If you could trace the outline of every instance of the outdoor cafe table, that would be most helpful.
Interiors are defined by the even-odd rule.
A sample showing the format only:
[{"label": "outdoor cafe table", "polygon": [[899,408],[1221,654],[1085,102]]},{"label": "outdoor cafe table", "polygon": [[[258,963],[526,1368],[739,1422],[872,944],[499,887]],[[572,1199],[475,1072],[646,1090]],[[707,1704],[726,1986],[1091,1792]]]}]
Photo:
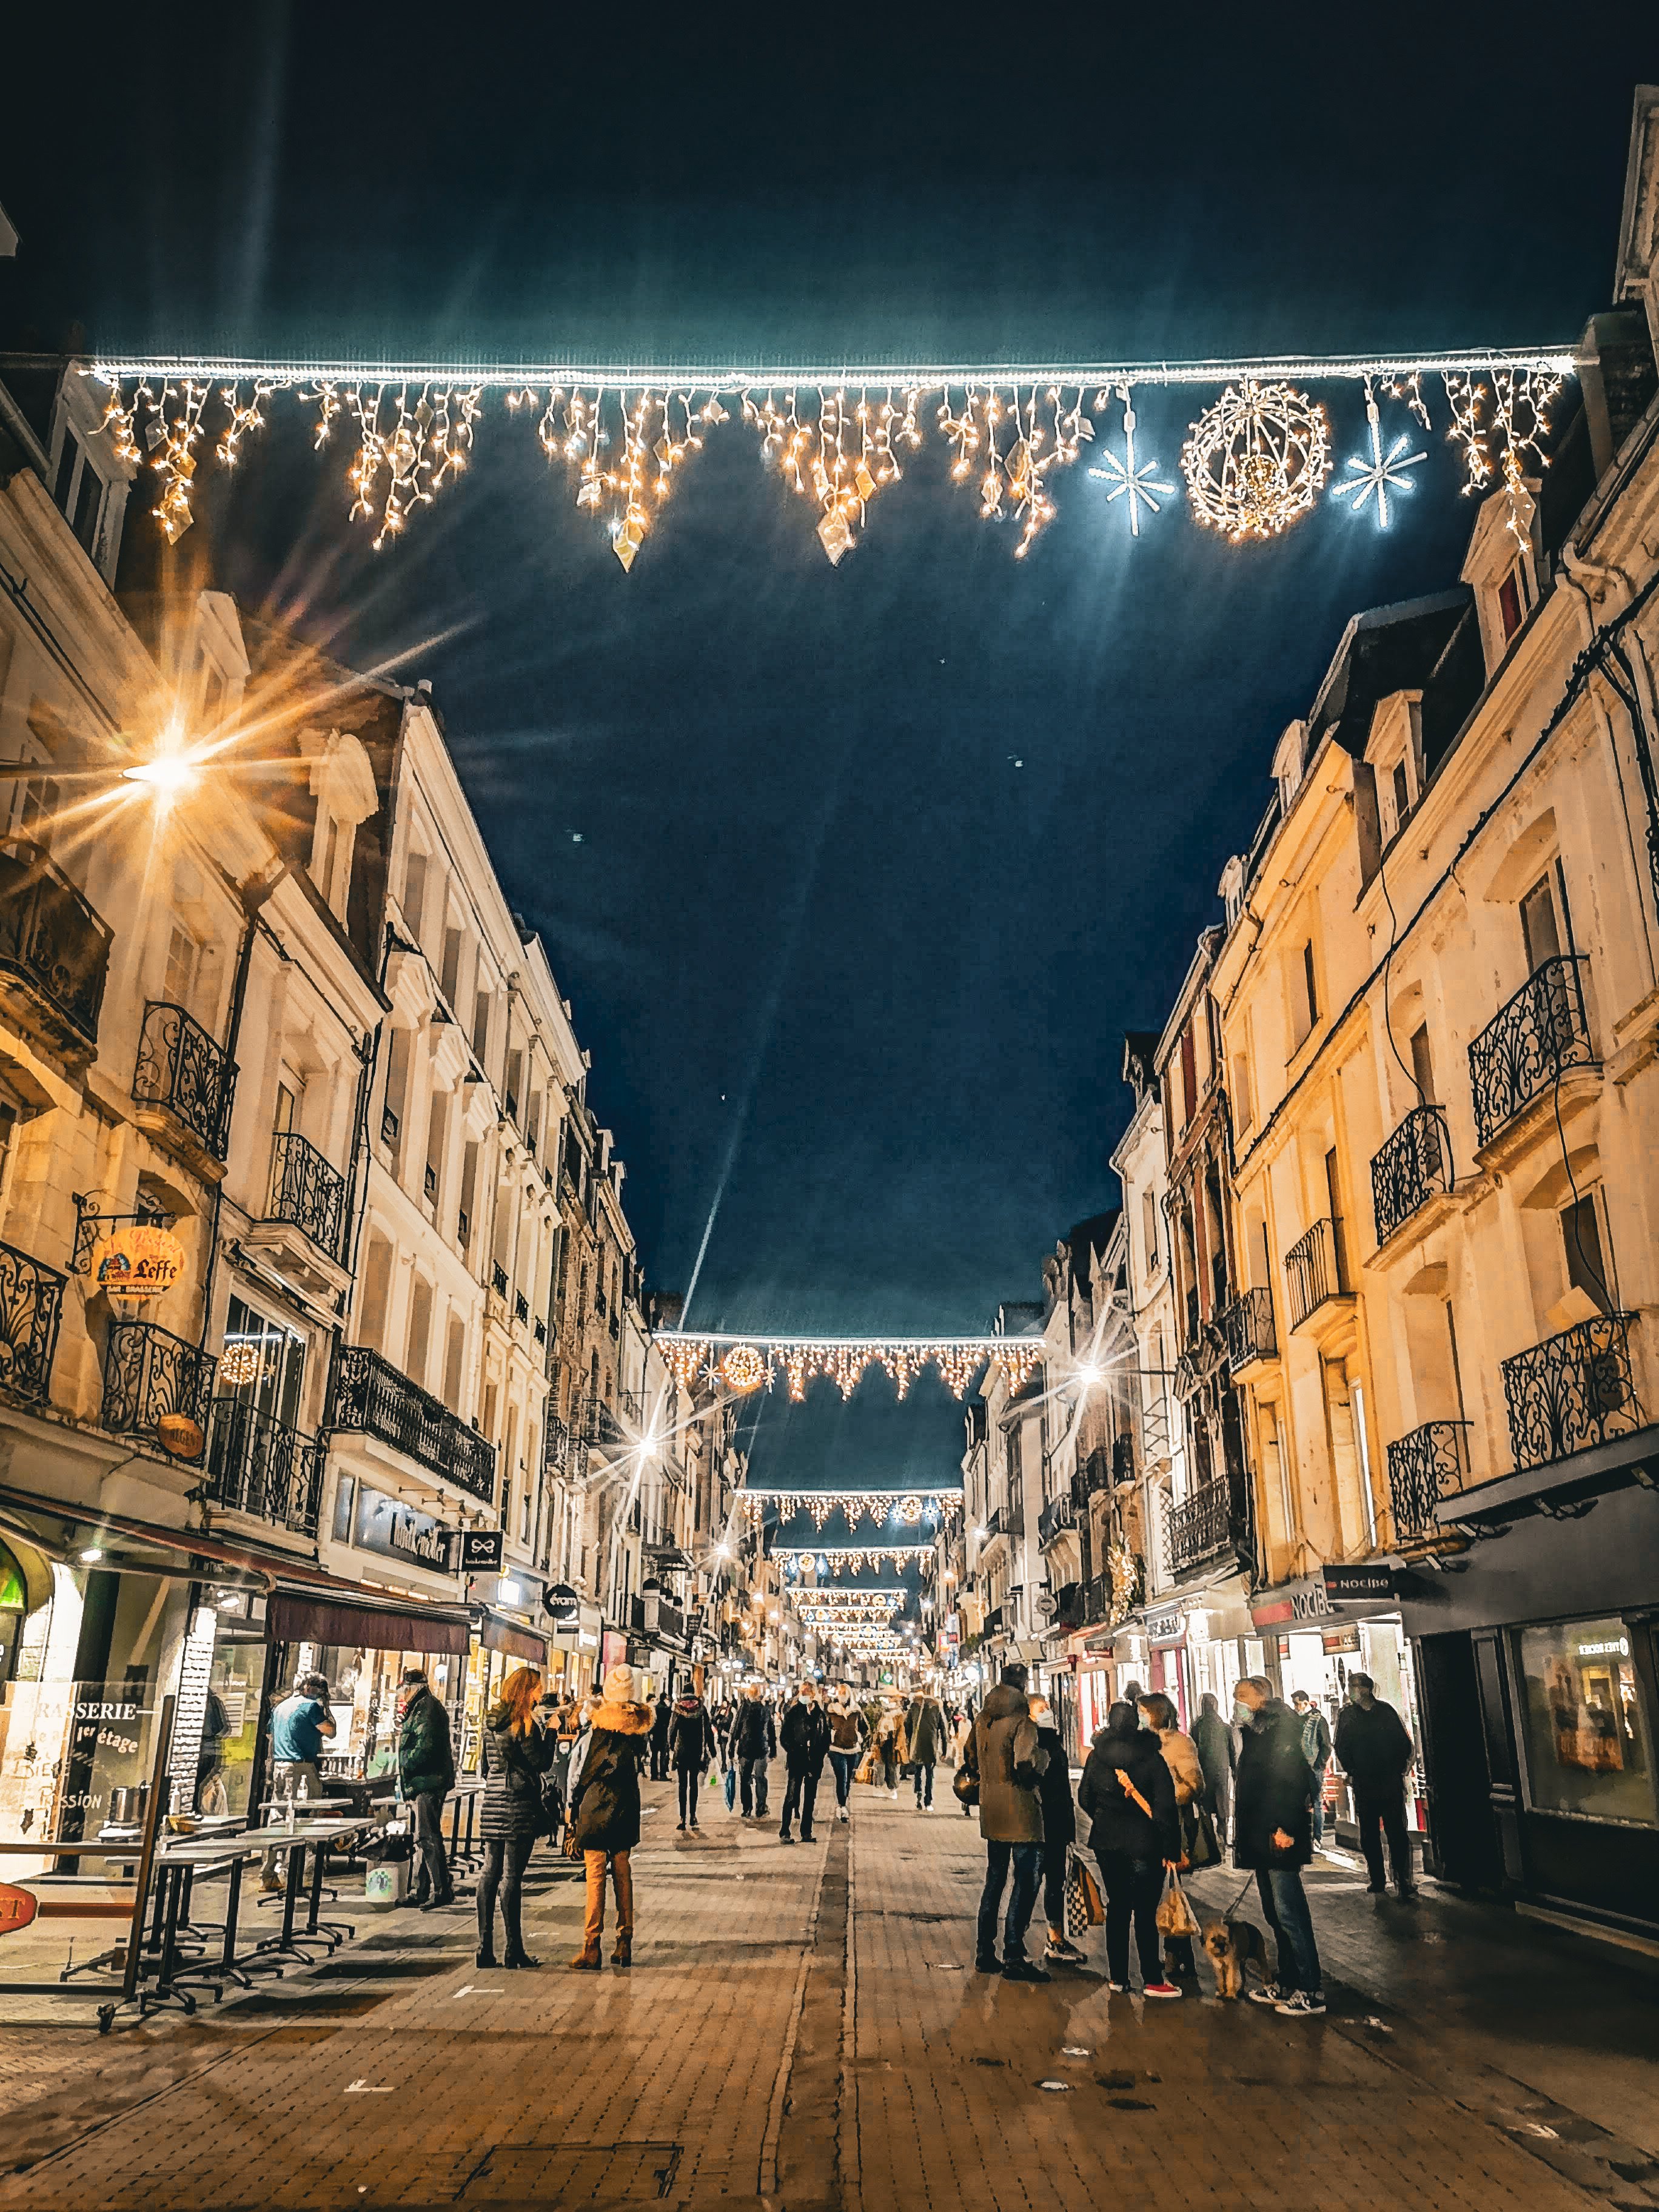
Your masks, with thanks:
[{"label": "outdoor cafe table", "polygon": [[[325,1846],[375,1825],[371,1816],[357,1814],[266,1826],[250,1831],[245,1840],[260,1850],[285,1852],[287,1866],[280,1936],[257,1945],[256,1954],[305,1960],[310,1955],[300,1947],[307,1938],[323,1941],[331,1948],[354,1931],[343,1923],[343,1936],[319,1924],[319,1905]],[[307,1922],[302,1936],[295,1936],[295,1917],[303,1878],[303,1859],[307,1848],[311,1849],[313,1863]]]},{"label": "outdoor cafe table", "polygon": [[[243,1870],[248,1863],[261,1856],[264,1846],[245,1835],[174,1838],[163,1844],[157,1853],[159,1936],[152,1936],[157,1960],[155,1989],[141,2000],[141,2011],[155,2000],[169,2000],[193,2013],[196,2001],[184,1983],[201,1979],[212,1985],[216,2000],[220,1979],[231,1978],[247,1985],[248,1972],[236,1962],[235,1946]],[[181,1959],[178,1947],[181,1924],[186,1918],[190,1885],[197,1870],[228,1868],[229,1877],[221,1955],[216,1964]]]}]

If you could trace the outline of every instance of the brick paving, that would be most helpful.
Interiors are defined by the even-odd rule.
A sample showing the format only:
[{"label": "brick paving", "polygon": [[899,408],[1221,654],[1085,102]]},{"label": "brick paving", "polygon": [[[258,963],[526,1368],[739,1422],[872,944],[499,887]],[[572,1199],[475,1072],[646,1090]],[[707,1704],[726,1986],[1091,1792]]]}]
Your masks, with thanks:
[{"label": "brick paving", "polygon": [[[861,1790],[850,1830],[825,1826],[810,1850],[711,1811],[702,1838],[677,1838],[660,1786],[635,1865],[640,1922],[632,1972],[578,1977],[562,1970],[580,1930],[580,1887],[544,1865],[526,1927],[544,1971],[521,1975],[473,1968],[470,1914],[370,1917],[335,1959],[198,2015],[97,2038],[69,2008],[0,2028],[0,2207],[379,2209],[385,2206],[635,2206],[1035,2212],[1319,2203],[1323,2212],[1403,2201],[1426,2212],[1659,2204],[1659,2171],[1644,2134],[1654,2094],[1654,1974],[1492,1910],[1431,1899],[1404,1927],[1339,1874],[1318,1876],[1316,1912],[1337,1986],[1329,2019],[1306,2024],[1208,1998],[1161,2007],[1106,1994],[1099,1961],[1035,1988],[972,1975],[972,1917],[983,1861],[975,1828],[945,1802],[930,1816]],[[1598,1988],[1614,2020],[1586,2045],[1573,2035],[1593,2026]]]}]

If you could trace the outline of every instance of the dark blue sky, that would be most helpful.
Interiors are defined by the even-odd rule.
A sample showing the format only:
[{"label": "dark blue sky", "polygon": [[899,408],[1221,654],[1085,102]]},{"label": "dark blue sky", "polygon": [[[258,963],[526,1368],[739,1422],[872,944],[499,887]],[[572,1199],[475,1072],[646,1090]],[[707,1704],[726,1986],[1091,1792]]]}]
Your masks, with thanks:
[{"label": "dark blue sky", "polygon": [[[344,521],[343,445],[314,461],[292,416],[203,508],[222,583],[306,617],[358,659],[447,632],[406,671],[432,677],[457,758],[514,902],[543,933],[594,1059],[593,1101],[629,1163],[629,1205],[654,1284],[683,1288],[717,1206],[691,1318],[708,1326],[978,1328],[1000,1297],[1036,1296],[1041,1255],[1070,1224],[1112,1203],[1122,1029],[1158,1024],[1213,902],[1218,870],[1261,817],[1273,742],[1312,692],[1350,613],[1454,580],[1471,514],[1443,440],[1388,538],[1328,503],[1281,544],[1230,550],[1204,538],[1176,502],[1136,543],[1082,467],[1059,480],[1060,517],[1024,563],[930,455],[875,504],[862,546],[832,571],[797,500],[734,422],[693,464],[628,577],[520,422],[487,424],[472,474],[380,557]],[[1411,8],[1232,34],[1237,13],[957,20],[965,37],[876,18],[645,10],[321,13],[270,7],[161,28],[110,10],[110,45],[70,89],[56,40],[40,56],[55,96],[9,106],[0,189],[24,246],[0,278],[0,333],[56,344],[73,316],[106,348],[421,355],[1172,356],[1570,340],[1607,300],[1633,82],[1659,73],[1651,9],[1605,6],[1589,31]],[[920,1479],[953,1465],[958,1431],[942,1392],[895,1410],[885,1382],[762,1419],[764,1473]],[[1144,394],[1141,448],[1172,467],[1198,400]],[[1352,392],[1331,392],[1340,456],[1359,449],[1364,418]]]}]

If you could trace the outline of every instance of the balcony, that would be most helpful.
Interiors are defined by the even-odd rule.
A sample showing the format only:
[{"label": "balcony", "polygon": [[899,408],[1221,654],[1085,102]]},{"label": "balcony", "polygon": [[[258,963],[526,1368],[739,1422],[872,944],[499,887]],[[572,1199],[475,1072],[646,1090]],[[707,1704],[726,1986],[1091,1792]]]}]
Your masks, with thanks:
[{"label": "balcony", "polygon": [[1289,1307],[1292,1329],[1301,1327],[1323,1304],[1347,1293],[1341,1256],[1340,1224],[1328,1218],[1316,1222],[1285,1255]]},{"label": "balcony", "polygon": [[514,1292],[513,1300],[514,1318],[520,1324],[527,1326],[529,1322],[529,1307],[527,1298],[522,1291]]},{"label": "balcony", "polygon": [[1512,1454],[1517,1471],[1542,1467],[1629,1435],[1643,1425],[1634,1387],[1630,1346],[1631,1313],[1597,1316],[1551,1337],[1538,1346],[1500,1363]]},{"label": "balcony", "polygon": [[1387,1445],[1388,1474],[1395,1541],[1401,1546],[1414,1546],[1445,1534],[1435,1515],[1439,1501],[1468,1486],[1468,1421],[1457,1420],[1431,1421]]},{"label": "balcony", "polygon": [[325,1453],[318,1440],[301,1433],[250,1401],[224,1395],[212,1400],[207,1445],[204,1492],[210,1503],[307,1536],[317,1534]]},{"label": "balcony", "polygon": [[1565,956],[1545,962],[1468,1048],[1478,1144],[1484,1148],[1535,1097],[1555,1084],[1570,1066],[1594,1065],[1595,1056],[1589,1035],[1583,988],[1588,963],[1582,956]]},{"label": "balcony", "polygon": [[580,1424],[571,1425],[550,1413],[545,1431],[544,1467],[562,1480],[580,1480],[586,1472],[586,1447],[580,1432]]},{"label": "balcony", "polygon": [[48,1398],[51,1372],[59,1328],[65,1276],[8,1245],[0,1244],[0,1389],[26,1402],[42,1403]]},{"label": "balcony", "polygon": [[1042,1508],[1039,1516],[1039,1545],[1045,1549],[1061,1534],[1075,1528],[1077,1518],[1076,1504],[1069,1490],[1054,1497]]},{"label": "balcony", "polygon": [[344,1178],[312,1143],[295,1131],[279,1132],[273,1141],[270,1186],[265,1222],[297,1229],[314,1248],[337,1266],[344,1247],[346,1210]]},{"label": "balcony", "polygon": [[45,851],[26,837],[0,837],[0,998],[29,1026],[39,1026],[69,1058],[84,1061],[94,1053],[112,932]]},{"label": "balcony", "polygon": [[495,1449],[450,1409],[377,1353],[360,1346],[341,1350],[334,1385],[329,1425],[337,1430],[365,1434],[394,1449],[489,1505],[495,1498]]},{"label": "balcony", "polygon": [[1007,1508],[999,1506],[988,1514],[982,1524],[981,1550],[988,1548],[996,1540],[1010,1534],[1010,1526]]},{"label": "balcony", "polygon": [[1265,1285],[1247,1290],[1224,1309],[1218,1318],[1226,1346],[1231,1372],[1235,1374],[1246,1368],[1277,1357],[1278,1350],[1271,1292]]},{"label": "balcony", "polygon": [[[157,1422],[167,1414],[182,1415],[205,1435],[217,1359],[155,1324],[139,1320],[117,1320],[111,1324],[106,1353],[100,1424],[108,1432],[154,1438]],[[173,1453],[171,1456],[200,1462],[201,1449],[192,1454]]]},{"label": "balcony", "polygon": [[1381,1247],[1435,1195],[1450,1194],[1453,1185],[1449,1133],[1443,1110],[1435,1105],[1421,1105],[1409,1113],[1371,1160],[1371,1175],[1376,1243]]},{"label": "balcony", "polygon": [[168,1002],[150,1002],[146,1006],[131,1091],[136,1103],[152,1111],[138,1115],[139,1122],[190,1156],[222,1164],[227,1158],[237,1069],[204,1028],[185,1009]]},{"label": "balcony", "polygon": [[589,1447],[612,1452],[626,1451],[632,1447],[633,1442],[615,1411],[602,1401],[592,1401],[587,1404],[582,1427],[583,1439]]},{"label": "balcony", "polygon": [[1233,1523],[1228,1486],[1224,1482],[1210,1482],[1168,1512],[1166,1525],[1166,1555],[1170,1578],[1176,1581],[1233,1549]]},{"label": "balcony", "polygon": [[1005,1618],[1004,1607],[1000,1606],[987,1612],[981,1633],[982,1641],[1003,1633]]}]

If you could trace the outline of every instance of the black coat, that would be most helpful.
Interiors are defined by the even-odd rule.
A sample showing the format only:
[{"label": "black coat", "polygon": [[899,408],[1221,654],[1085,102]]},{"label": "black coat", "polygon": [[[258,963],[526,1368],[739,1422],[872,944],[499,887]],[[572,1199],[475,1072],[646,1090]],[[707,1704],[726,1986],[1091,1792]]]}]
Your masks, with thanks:
[{"label": "black coat", "polygon": [[638,1844],[641,1832],[640,1768],[647,1750],[653,1717],[649,1707],[636,1704],[618,1705],[605,1699],[595,1709],[588,1747],[568,1808],[568,1820],[579,1849],[611,1853],[631,1850]]},{"label": "black coat", "polygon": [[653,1743],[659,1748],[666,1743],[670,1732],[672,1717],[672,1707],[665,1697],[659,1697],[654,1708],[652,1734]]},{"label": "black coat", "polygon": [[[1131,1733],[1115,1735],[1103,1729],[1094,1735],[1078,1794],[1079,1808],[1091,1818],[1090,1848],[1097,1856],[1112,1852],[1149,1863],[1178,1859],[1182,1855],[1181,1832],[1173,1781],[1156,1733],[1139,1728]],[[1117,1778],[1120,1769],[1151,1810],[1144,1812]]]},{"label": "black coat", "polygon": [[671,1765],[677,1770],[701,1771],[714,1763],[717,1747],[714,1724],[706,1707],[698,1698],[680,1698],[674,1707],[667,1732],[667,1748]]},{"label": "black coat", "polygon": [[781,1739],[788,1773],[817,1776],[822,1773],[830,1743],[830,1726],[827,1714],[816,1703],[810,1707],[799,1699],[792,1704],[783,1719]]},{"label": "black coat", "polygon": [[1345,1704],[1339,1715],[1334,1735],[1335,1756],[1359,1793],[1376,1796],[1399,1791],[1413,1754],[1411,1739],[1396,1710],[1383,1701],[1375,1699],[1368,1711],[1353,1703]]},{"label": "black coat", "polygon": [[1037,1729],[1038,1743],[1048,1753],[1048,1762],[1039,1778],[1038,1794],[1042,1803],[1044,1846],[1073,1843],[1076,1835],[1076,1820],[1068,1762],[1060,1732],[1048,1724],[1040,1724]]},{"label": "black coat", "polygon": [[[1304,1753],[1301,1720],[1285,1703],[1276,1698],[1267,1700],[1243,1729],[1235,1779],[1235,1864],[1241,1869],[1289,1869],[1307,1864],[1312,1857],[1312,1804],[1316,1783]],[[1289,1850],[1276,1847],[1271,1838],[1279,1830],[1292,1838]]]},{"label": "black coat", "polygon": [[763,1698],[744,1698],[739,1705],[732,1722],[728,1741],[729,1756],[735,1759],[769,1759],[777,1753],[777,1737],[772,1711]]},{"label": "black coat", "polygon": [[557,1736],[532,1724],[528,1735],[519,1735],[509,1729],[507,1708],[498,1705],[488,1715],[482,1742],[482,1769],[486,1779],[478,1832],[484,1840],[520,1838],[542,1832],[546,1826],[543,1781],[555,1760]]}]

